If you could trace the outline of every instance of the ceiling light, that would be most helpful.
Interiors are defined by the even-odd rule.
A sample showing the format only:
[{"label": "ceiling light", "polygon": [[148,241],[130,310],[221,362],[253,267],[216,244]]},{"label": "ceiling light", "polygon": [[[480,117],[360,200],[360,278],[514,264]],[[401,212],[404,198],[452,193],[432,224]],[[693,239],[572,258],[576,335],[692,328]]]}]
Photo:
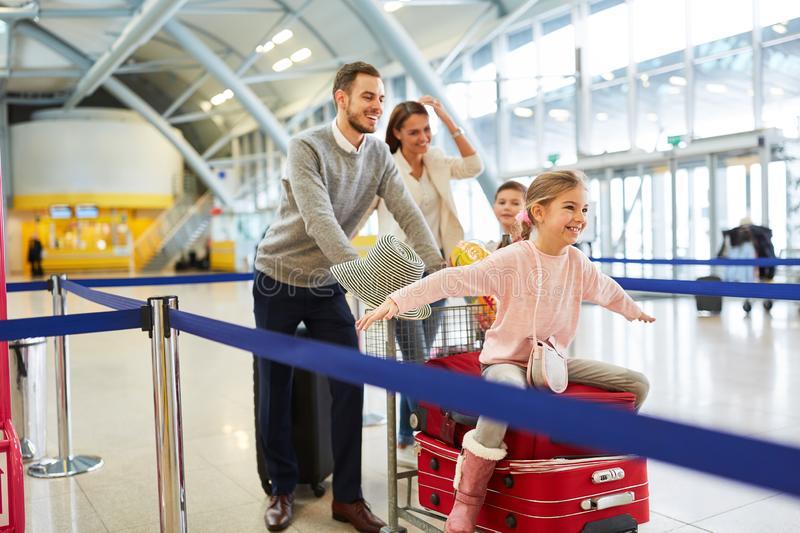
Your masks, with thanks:
[{"label": "ceiling light", "polygon": [[611,81],[615,79],[615,77],[614,73],[609,71],[602,74],[601,77],[606,81]]},{"label": "ceiling light", "polygon": [[607,121],[609,117],[608,113],[602,112],[600,112],[596,114],[596,118],[599,122],[603,122]]},{"label": "ceiling light", "polygon": [[534,115],[534,111],[528,107],[518,106],[520,107],[515,107],[513,111],[514,115],[520,118],[530,118]]},{"label": "ceiling light", "polygon": [[555,120],[559,122],[565,122],[569,119],[571,115],[569,110],[561,108],[555,108],[548,111],[548,115]]},{"label": "ceiling light", "polygon": [[400,1],[387,1],[389,2],[385,2],[383,6],[385,11],[390,13],[398,10],[403,7],[403,3]]},{"label": "ceiling light", "polygon": [[722,94],[728,91],[727,87],[723,84],[713,83],[708,83],[705,87],[709,93],[718,94]]},{"label": "ceiling light", "polygon": [[646,82],[649,81],[649,75],[647,74],[642,74],[641,73],[640,78],[642,82]]},{"label": "ceiling light", "polygon": [[646,114],[646,119],[651,122],[657,122],[658,120],[658,115],[655,113],[651,112]]},{"label": "ceiling light", "polygon": [[226,100],[229,99],[231,99],[234,95],[233,91],[230,89],[225,89],[222,93]]},{"label": "ceiling light", "polygon": [[297,63],[305,60],[309,58],[312,54],[311,50],[308,48],[302,48],[291,54],[290,58],[292,62]]},{"label": "ceiling light", "polygon": [[783,88],[779,87],[772,87],[768,90],[772,96],[783,96],[785,93]]},{"label": "ceiling light", "polygon": [[270,51],[275,48],[275,44],[271,41],[268,41],[262,45],[258,45],[256,48],[256,52],[262,54],[266,53]]},{"label": "ceiling light", "polygon": [[274,44],[281,44],[287,41],[293,37],[293,32],[288,29],[284,29],[279,32],[271,39]]},{"label": "ceiling light", "polygon": [[283,71],[291,67],[293,63],[291,59],[287,58],[284,58],[274,63],[272,67],[274,71],[279,72]]},{"label": "ceiling light", "polygon": [[215,95],[210,98],[210,103],[215,106],[221,105],[223,103],[228,99],[223,95],[224,94],[220,93]]},{"label": "ceiling light", "polygon": [[682,87],[687,85],[687,79],[681,76],[670,76],[669,81],[669,83],[673,85]]},{"label": "ceiling light", "polygon": [[203,101],[199,103],[200,107],[204,112],[208,112],[212,107],[212,103],[207,101]]},{"label": "ceiling light", "polygon": [[785,34],[787,31],[787,26],[783,23],[776,23],[778,24],[774,24],[771,28],[775,33],[781,34]]}]

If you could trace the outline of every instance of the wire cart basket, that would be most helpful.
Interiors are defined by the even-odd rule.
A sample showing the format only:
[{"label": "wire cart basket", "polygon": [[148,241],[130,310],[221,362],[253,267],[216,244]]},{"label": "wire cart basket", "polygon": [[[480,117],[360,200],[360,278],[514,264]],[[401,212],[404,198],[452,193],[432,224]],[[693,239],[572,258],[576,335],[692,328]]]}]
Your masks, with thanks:
[{"label": "wire cart basket", "polygon": [[[494,321],[495,313],[493,302],[483,299],[477,299],[482,303],[437,307],[432,305],[432,314],[427,320],[415,321],[394,319],[376,322],[363,334],[364,351],[367,355],[409,363],[422,363],[429,359],[482,350],[485,332]],[[401,518],[423,531],[433,533],[443,531],[423,519],[422,516],[442,520],[443,516],[411,504],[412,482],[417,475],[417,469],[398,472],[396,449],[397,441],[395,392],[386,391],[388,479],[388,525],[382,529],[382,533],[398,533],[407,531],[397,522]],[[398,481],[407,480],[406,500],[404,505],[400,505],[398,499]]]}]

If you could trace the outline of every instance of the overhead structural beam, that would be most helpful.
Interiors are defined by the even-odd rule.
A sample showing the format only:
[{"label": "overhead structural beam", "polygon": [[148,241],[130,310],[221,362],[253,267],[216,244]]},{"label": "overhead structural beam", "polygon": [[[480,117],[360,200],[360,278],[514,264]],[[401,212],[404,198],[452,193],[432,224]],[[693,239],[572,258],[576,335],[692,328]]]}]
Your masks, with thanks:
[{"label": "overhead structural beam", "polygon": [[[219,199],[227,206],[233,206],[232,196],[219,182],[216,176],[205,161],[183,137],[178,133],[153,109],[143,100],[120,81],[113,77],[109,77],[102,83],[105,89],[128,107],[137,112],[161,132],[163,136],[169,140],[183,156],[187,164]],[[16,31],[35,39],[52,49],[80,68],[87,69],[92,65],[92,61],[81,52],[45,29],[32,22],[25,21],[17,24]]]},{"label": "overhead structural beam", "polygon": [[32,1],[20,6],[0,6],[0,20],[8,21],[30,19],[37,17],[39,14],[39,7],[37,2]]},{"label": "overhead structural beam", "polygon": [[[352,0],[360,15],[372,25],[372,35],[379,40],[381,45],[400,62],[422,92],[427,93],[441,101],[450,113],[455,113],[455,108],[449,101],[444,86],[405,29],[374,0]],[[491,159],[486,155],[476,134],[464,117],[459,117],[462,128],[466,131],[471,142],[479,154],[484,166],[484,172],[477,178],[487,198],[493,198],[498,184],[497,171]]]},{"label": "overhead structural beam", "polygon": [[288,150],[289,136],[281,124],[267,108],[254,92],[244,83],[228,65],[217,56],[198,38],[177,20],[171,20],[164,27],[167,32],[190,54],[194,56],[218,81],[233,92],[236,99],[254,118],[264,133],[272,138],[278,148],[285,154]]},{"label": "overhead structural beam", "polygon": [[132,18],[110,49],[103,54],[79,82],[73,93],[65,104],[63,109],[72,109],[85,97],[95,91],[115,70],[124,61],[140,46],[147,42],[180,8],[188,0],[145,0],[137,12]]},{"label": "overhead structural beam", "polygon": [[[256,51],[257,46],[265,42],[269,36],[273,36],[276,28],[286,27],[295,21],[310,4],[312,0],[306,0],[307,1],[293,13],[286,13],[274,24],[269,29],[263,37],[259,40],[257,44],[236,70],[236,74],[240,76],[252,67],[262,55]],[[194,81],[169,107],[163,114],[164,118],[168,118],[196,92],[209,77],[208,72],[205,72]]]}]

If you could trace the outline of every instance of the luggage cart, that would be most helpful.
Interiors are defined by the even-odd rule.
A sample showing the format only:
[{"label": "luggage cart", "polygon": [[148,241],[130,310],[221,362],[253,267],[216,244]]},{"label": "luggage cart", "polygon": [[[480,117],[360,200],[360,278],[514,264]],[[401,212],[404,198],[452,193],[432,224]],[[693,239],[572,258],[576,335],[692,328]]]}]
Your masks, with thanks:
[{"label": "luggage cart", "polygon": [[[425,327],[424,321],[409,321],[394,319],[376,322],[364,333],[364,352],[369,355],[409,363],[418,363],[428,359],[482,350],[485,331],[495,318],[492,304],[479,304],[433,307],[429,324],[434,323],[436,330],[429,345],[424,348],[424,358],[418,353],[404,355],[399,347],[410,345],[407,335],[421,335],[420,328]],[[444,521],[446,517],[418,506],[411,501],[413,480],[417,475],[416,468],[398,472],[397,455],[396,405],[395,392],[386,391],[387,422],[388,494],[388,525],[382,529],[382,533],[401,533],[407,530],[398,524],[400,517],[426,533],[440,533],[443,529],[428,522],[423,517]],[[405,504],[401,506],[398,497],[398,483],[402,480],[407,480]]]}]

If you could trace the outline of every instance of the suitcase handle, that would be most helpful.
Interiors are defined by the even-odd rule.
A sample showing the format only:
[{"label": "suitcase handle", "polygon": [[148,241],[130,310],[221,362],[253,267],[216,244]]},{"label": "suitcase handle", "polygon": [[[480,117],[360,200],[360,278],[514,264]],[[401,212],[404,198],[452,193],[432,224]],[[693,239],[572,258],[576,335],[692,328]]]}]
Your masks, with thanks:
[{"label": "suitcase handle", "polygon": [[619,493],[600,497],[586,499],[581,501],[581,509],[588,511],[591,510],[600,510],[629,504],[635,501],[635,496],[633,491]]}]

